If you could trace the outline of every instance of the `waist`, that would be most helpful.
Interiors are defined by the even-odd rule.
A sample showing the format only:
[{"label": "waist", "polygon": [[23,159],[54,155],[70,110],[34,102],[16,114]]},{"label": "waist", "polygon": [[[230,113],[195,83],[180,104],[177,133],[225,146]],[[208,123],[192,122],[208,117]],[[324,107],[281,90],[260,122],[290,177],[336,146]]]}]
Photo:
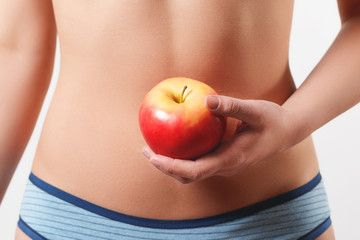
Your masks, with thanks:
[{"label": "waist", "polygon": [[[76,81],[67,74],[63,74],[60,79],[45,121],[35,157],[33,168],[35,174],[50,183],[70,193],[107,208],[127,214],[143,217],[169,219],[197,218],[226,212],[288,191],[303,184],[314,176],[318,170],[316,157],[311,138],[307,139],[283,153],[277,155],[232,177],[214,177],[201,182],[185,185],[179,183],[160,172],[149,163],[141,153],[141,148],[146,144],[138,127],[138,108],[147,90],[132,78],[126,78],[121,82],[102,82],[94,76],[87,78],[88,86],[84,78]],[[281,104],[295,90],[290,76],[275,81],[272,85],[261,86],[260,82],[247,82],[238,75],[239,82],[235,84],[235,74],[230,82],[206,78],[219,94],[242,98],[258,98],[270,100]],[[238,90],[242,84],[252,91]],[[143,72],[139,72],[138,79],[146,79]],[[163,75],[157,78],[159,81],[167,77]],[[200,76],[197,80],[205,79]]]},{"label": "waist", "polygon": [[[319,171],[316,157],[312,142],[311,137],[282,153],[274,156],[231,177],[214,177],[195,183],[184,185],[158,171],[146,160],[140,152],[140,143],[134,146],[130,143],[135,140],[128,136],[126,145],[120,145],[122,156],[105,150],[95,155],[90,156],[92,151],[85,149],[79,149],[77,154],[68,151],[62,146],[58,146],[59,151],[55,152],[46,151],[46,142],[41,142],[37,151],[32,171],[37,175],[51,184],[88,201],[115,211],[131,215],[148,218],[169,219],[199,218],[219,214],[243,207],[283,193],[300,186],[307,182]],[[109,146],[115,143],[109,142]]]}]

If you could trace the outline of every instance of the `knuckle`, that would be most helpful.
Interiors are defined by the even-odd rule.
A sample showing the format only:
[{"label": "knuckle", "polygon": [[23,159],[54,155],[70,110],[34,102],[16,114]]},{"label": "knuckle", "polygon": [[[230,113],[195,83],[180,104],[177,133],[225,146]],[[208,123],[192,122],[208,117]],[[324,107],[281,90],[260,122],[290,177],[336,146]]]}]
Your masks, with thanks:
[{"label": "knuckle", "polygon": [[279,111],[279,105],[275,103],[271,102],[263,101],[256,101],[254,110],[256,115],[259,120],[259,122],[263,125],[270,120],[271,120],[271,116],[278,116],[282,113],[280,112]]},{"label": "knuckle", "polygon": [[237,167],[240,161],[239,158],[235,157],[228,159],[225,164],[225,169],[231,169],[231,170],[236,167]]},{"label": "knuckle", "polygon": [[259,122],[263,124],[266,120],[269,115],[268,111],[269,111],[268,107],[265,105],[264,105],[257,103],[258,107],[254,109],[256,110],[255,113],[256,115],[259,120]]},{"label": "knuckle", "polygon": [[198,180],[202,179],[206,177],[206,172],[198,167],[194,167],[196,168],[193,168],[190,175],[190,179],[194,180]]},{"label": "knuckle", "polygon": [[228,158],[224,163],[223,169],[224,169],[228,172],[236,172],[236,171],[239,167],[241,165],[245,162],[245,155],[244,151],[240,150],[236,150],[232,155],[232,157]]},{"label": "knuckle", "polygon": [[239,112],[239,108],[238,103],[237,105],[235,101],[226,101],[228,102],[224,103],[223,107],[223,111],[228,113],[231,114],[235,114]]},{"label": "knuckle", "polygon": [[249,103],[243,110],[246,114],[254,116],[255,118],[259,118],[264,113],[263,108],[264,110],[264,105],[263,105],[261,100],[249,100],[248,99]]},{"label": "knuckle", "polygon": [[175,171],[175,163],[176,159],[173,159],[169,165],[166,170],[169,174],[173,175]]},{"label": "knuckle", "polygon": [[243,151],[239,151],[237,155],[237,165],[239,165],[245,163],[247,159],[246,152],[247,151],[241,150]]},{"label": "knuckle", "polygon": [[197,169],[193,169],[191,172],[190,177],[191,179],[196,180],[201,178],[202,172]]}]

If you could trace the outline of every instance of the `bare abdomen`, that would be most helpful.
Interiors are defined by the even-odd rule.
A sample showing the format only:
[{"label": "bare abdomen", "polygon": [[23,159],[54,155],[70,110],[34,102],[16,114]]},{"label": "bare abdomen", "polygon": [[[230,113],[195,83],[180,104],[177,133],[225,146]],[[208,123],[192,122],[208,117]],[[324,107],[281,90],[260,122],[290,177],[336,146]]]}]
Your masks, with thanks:
[{"label": "bare abdomen", "polygon": [[197,1],[188,6],[182,1],[157,1],[152,5],[143,1],[102,1],[100,8],[82,1],[73,2],[71,8],[64,1],[54,1],[55,12],[61,47],[61,67],[59,81],[43,128],[35,158],[33,170],[39,177],[64,190],[99,205],[128,214],[146,217],[169,219],[198,217],[211,215],[234,209],[285,191],[302,184],[311,179],[318,168],[310,138],[294,148],[240,174],[230,178],[216,177],[197,183],[186,185],[177,182],[155,169],[141,154],[141,149],[145,144],[138,127],[138,111],[143,97],[155,84],[166,78],[178,76],[188,77],[207,83],[220,94],[241,98],[266,99],[282,104],[295,89],[288,66],[288,42],[291,20],[292,2],[279,0],[266,4],[255,1]]}]

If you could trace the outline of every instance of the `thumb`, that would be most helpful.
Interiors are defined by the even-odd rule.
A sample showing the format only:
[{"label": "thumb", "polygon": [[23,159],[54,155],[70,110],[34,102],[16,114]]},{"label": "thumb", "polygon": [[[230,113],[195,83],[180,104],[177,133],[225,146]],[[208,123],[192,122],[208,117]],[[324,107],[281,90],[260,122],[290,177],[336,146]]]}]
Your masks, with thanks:
[{"label": "thumb", "polygon": [[239,99],[231,97],[219,95],[208,95],[205,100],[205,106],[213,113],[222,115],[238,119],[250,125],[256,125],[260,121],[263,107],[259,105],[261,104],[256,100],[247,100]]}]

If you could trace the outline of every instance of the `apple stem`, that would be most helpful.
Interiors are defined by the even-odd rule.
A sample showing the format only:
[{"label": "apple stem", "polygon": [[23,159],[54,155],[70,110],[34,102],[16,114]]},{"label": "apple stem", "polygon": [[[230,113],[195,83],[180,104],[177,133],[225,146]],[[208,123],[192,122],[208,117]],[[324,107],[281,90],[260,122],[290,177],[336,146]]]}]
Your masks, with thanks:
[{"label": "apple stem", "polygon": [[185,100],[189,95],[192,91],[191,89],[190,92],[189,90],[184,98],[184,102]]},{"label": "apple stem", "polygon": [[180,101],[178,102],[183,103],[184,102],[186,97],[187,97],[187,94],[184,98],[184,94],[187,88],[187,86],[185,85],[180,96]]}]

